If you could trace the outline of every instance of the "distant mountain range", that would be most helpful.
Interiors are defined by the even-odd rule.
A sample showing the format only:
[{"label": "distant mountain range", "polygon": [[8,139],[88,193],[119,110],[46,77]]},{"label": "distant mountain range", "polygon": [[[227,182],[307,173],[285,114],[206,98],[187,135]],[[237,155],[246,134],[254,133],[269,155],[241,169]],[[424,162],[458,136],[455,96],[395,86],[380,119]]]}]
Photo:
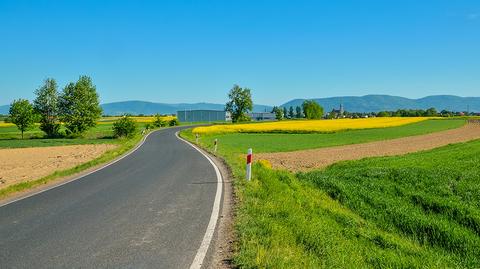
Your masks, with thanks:
[{"label": "distant mountain range", "polygon": [[[189,110],[224,110],[225,104],[203,103],[194,103],[190,104],[186,103],[174,104],[158,103],[143,101],[124,101],[122,102],[117,102],[101,104],[104,115],[120,115],[129,114],[136,115],[141,114],[148,115],[152,115],[157,113],[162,114],[174,114],[178,111]],[[254,105],[253,112],[258,112],[271,111],[273,107],[264,105]],[[0,114],[5,115],[9,113],[9,105],[0,106]]]},{"label": "distant mountain range", "polygon": [[[418,99],[411,99],[397,96],[383,95],[367,95],[363,96],[351,96],[309,99],[317,101],[326,111],[330,111],[335,108],[337,110],[342,103],[345,110],[351,112],[376,112],[385,110],[390,111],[401,109],[427,109],[433,107],[440,111],[444,109],[451,111],[461,111],[480,112],[480,97],[462,97],[450,95],[441,95],[429,96]],[[307,99],[295,99],[281,105],[282,107],[299,106]]]},{"label": "distant mountain range", "polygon": [[[441,95],[429,96],[418,99],[411,99],[402,97],[386,95],[368,95],[364,96],[347,96],[341,97],[319,98],[313,99],[323,106],[326,111],[330,111],[334,108],[338,109],[342,103],[346,111],[353,112],[376,112],[384,110],[411,109],[426,109],[433,107],[440,111],[444,109],[452,111],[463,111],[480,112],[480,97],[462,97],[450,95]],[[203,109],[210,110],[224,110],[224,104],[206,103],[197,103],[189,104],[185,103],[175,104],[158,103],[142,101],[126,101],[120,102],[106,103],[102,105],[104,115],[114,115],[131,114],[135,115],[142,114],[149,115],[158,113],[161,114],[173,114],[178,111]],[[305,99],[294,99],[282,105],[282,107],[299,106]],[[254,105],[254,112],[272,111],[272,107],[264,105]],[[8,114],[9,105],[0,106],[0,114]]]},{"label": "distant mountain range", "polygon": [[[190,104],[186,103],[175,104],[157,103],[141,101],[125,101],[123,102],[118,102],[102,104],[101,106],[103,110],[103,115],[114,115],[131,114],[136,115],[141,114],[150,115],[158,113],[161,114],[174,114],[178,111],[191,110],[224,110],[226,104],[202,103],[194,103]],[[254,112],[272,111],[272,107],[263,105],[254,105]]]}]

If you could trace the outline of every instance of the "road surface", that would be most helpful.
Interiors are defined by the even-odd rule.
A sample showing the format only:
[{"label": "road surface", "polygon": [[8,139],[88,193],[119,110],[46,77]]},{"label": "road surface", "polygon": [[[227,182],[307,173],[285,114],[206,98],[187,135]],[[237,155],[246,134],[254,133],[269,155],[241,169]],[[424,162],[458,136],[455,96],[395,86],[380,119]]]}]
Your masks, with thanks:
[{"label": "road surface", "polygon": [[143,145],[134,152],[121,160],[96,172],[69,183],[12,203],[0,207],[0,268],[189,268],[200,246],[211,217],[217,186],[217,179],[214,168],[202,154],[175,136],[176,128],[158,131],[150,134]]}]

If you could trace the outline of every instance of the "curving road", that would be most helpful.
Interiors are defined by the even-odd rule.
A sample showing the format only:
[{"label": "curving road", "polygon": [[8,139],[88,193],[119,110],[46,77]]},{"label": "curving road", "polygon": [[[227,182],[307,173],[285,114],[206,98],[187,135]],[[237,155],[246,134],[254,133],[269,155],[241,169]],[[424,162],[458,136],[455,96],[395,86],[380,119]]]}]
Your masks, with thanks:
[{"label": "curving road", "polygon": [[175,136],[176,128],[158,131],[150,134],[143,145],[134,152],[117,162],[98,171],[66,184],[35,195],[0,207],[0,268],[189,268],[201,244],[210,220],[217,189],[217,178],[214,168],[202,154]]}]

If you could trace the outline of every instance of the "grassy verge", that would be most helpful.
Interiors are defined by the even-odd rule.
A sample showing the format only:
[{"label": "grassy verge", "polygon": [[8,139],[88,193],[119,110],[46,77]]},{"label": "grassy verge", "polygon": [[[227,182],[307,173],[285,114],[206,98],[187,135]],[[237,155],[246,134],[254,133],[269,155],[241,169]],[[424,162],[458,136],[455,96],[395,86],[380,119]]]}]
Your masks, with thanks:
[{"label": "grassy verge", "polygon": [[[118,145],[115,149],[108,151],[99,157],[90,161],[69,169],[60,171],[57,171],[50,175],[43,178],[26,182],[19,183],[0,190],[0,199],[17,192],[22,191],[45,184],[53,180],[63,177],[69,176],[75,174],[92,167],[105,163],[114,159],[120,156],[130,150],[139,143],[143,136],[139,134],[134,137],[130,139],[117,139],[115,143]],[[70,139],[73,140],[78,140],[76,139]]]},{"label": "grassy verge", "polygon": [[[299,174],[273,170],[267,164],[255,163],[252,182],[243,181],[246,147],[243,134],[230,134],[229,138],[214,136],[201,138],[199,144],[208,150],[212,150],[213,139],[219,138],[220,144],[217,154],[226,160],[231,167],[235,178],[234,188],[239,200],[235,229],[238,237],[234,263],[243,268],[459,268],[480,266],[480,141],[452,145],[430,151],[395,157],[366,159],[339,163],[321,171]],[[289,135],[275,141],[265,138],[263,143],[251,140],[248,145],[256,151],[285,151],[300,148],[290,143],[307,138],[290,139]],[[325,146],[324,142],[311,140],[301,146]],[[196,139],[187,129],[180,134],[191,141]],[[424,125],[421,132],[431,132]],[[338,137],[337,143],[347,143]],[[266,135],[254,135],[256,139]],[[350,139],[348,143],[360,140]]]}]

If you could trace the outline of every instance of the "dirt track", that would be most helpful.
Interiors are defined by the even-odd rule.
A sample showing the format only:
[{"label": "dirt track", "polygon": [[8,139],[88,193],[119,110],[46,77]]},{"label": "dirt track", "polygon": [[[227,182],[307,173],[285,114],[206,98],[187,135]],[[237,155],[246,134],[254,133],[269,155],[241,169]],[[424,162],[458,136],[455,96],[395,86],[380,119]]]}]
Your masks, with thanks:
[{"label": "dirt track", "polygon": [[44,177],[56,171],[71,168],[100,156],[105,152],[116,147],[116,145],[106,144],[99,144],[97,145],[78,145],[64,146],[46,147],[26,148],[0,149],[0,189],[7,187],[14,184]]},{"label": "dirt track", "polygon": [[431,149],[454,143],[463,142],[476,139],[480,139],[480,121],[471,121],[463,127],[455,129],[428,134],[374,142],[325,148],[289,152],[269,153],[258,154],[256,159],[262,159],[267,160],[271,163],[273,168],[280,169],[285,169],[293,171],[305,171],[322,168],[340,161],[361,159],[367,157],[398,155]]}]

